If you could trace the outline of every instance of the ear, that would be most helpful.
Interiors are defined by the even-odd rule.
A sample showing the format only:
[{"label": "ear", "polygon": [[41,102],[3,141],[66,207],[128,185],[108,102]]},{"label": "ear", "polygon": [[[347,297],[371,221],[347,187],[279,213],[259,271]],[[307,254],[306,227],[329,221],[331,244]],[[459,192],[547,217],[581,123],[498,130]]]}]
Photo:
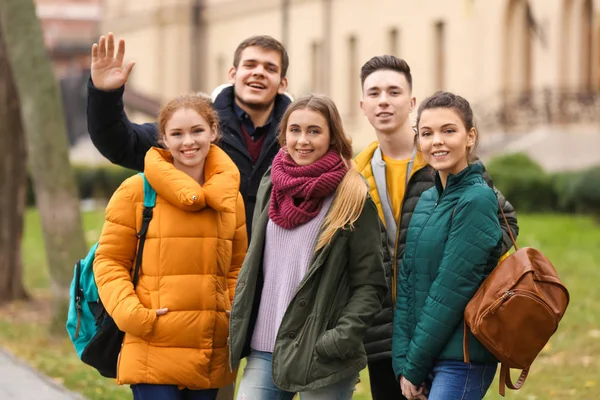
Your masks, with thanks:
[{"label": "ear", "polygon": [[410,112],[412,113],[414,111],[416,104],[416,97],[412,97],[410,101]]},{"label": "ear", "polygon": [[359,105],[363,113],[363,115],[367,116],[366,115],[366,111],[364,109],[364,104],[362,100],[360,100]]},{"label": "ear", "polygon": [[217,138],[218,134],[218,127],[215,123],[215,125],[213,125],[211,129],[210,142],[213,143],[214,143]]},{"label": "ear", "polygon": [[237,69],[233,66],[232,66],[229,71],[228,74],[229,83],[233,85],[235,84],[235,80]]},{"label": "ear", "polygon": [[477,136],[477,132],[476,128],[471,128],[467,134],[467,146],[469,149],[473,148],[476,142]]},{"label": "ear", "polygon": [[283,77],[285,78],[282,78],[279,85],[278,92],[280,94],[284,94],[286,91],[288,86],[288,82],[287,77]]}]

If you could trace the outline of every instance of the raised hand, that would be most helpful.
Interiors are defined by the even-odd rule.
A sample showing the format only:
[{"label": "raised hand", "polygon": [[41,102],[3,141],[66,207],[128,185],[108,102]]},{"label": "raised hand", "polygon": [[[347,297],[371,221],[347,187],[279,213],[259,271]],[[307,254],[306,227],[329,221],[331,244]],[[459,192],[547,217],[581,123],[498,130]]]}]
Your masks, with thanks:
[{"label": "raised hand", "polygon": [[115,56],[115,41],[113,33],[109,33],[107,39],[105,36],[101,36],[98,44],[94,43],[92,47],[91,77],[94,85],[98,89],[107,91],[117,89],[124,85],[127,81],[130,73],[135,63],[131,61],[123,67],[123,62],[125,51],[125,43],[123,39],[119,40],[117,52]]}]

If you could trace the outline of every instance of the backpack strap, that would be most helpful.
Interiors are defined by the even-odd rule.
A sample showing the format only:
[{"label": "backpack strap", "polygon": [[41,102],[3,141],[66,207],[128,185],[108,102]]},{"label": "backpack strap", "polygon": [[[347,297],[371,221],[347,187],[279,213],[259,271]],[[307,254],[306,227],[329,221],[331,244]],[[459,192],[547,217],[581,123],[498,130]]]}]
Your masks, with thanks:
[{"label": "backpack strap", "polygon": [[138,239],[139,239],[134,271],[133,282],[134,290],[139,279],[139,272],[141,265],[143,251],[148,227],[153,215],[153,211],[156,201],[156,192],[149,183],[143,173],[138,174],[143,178],[144,186],[144,206],[142,222],[140,230],[137,234]]},{"label": "backpack strap", "polygon": [[513,383],[510,374],[510,369],[502,362],[499,378],[499,392],[502,397],[506,396],[505,395],[505,386],[512,390],[519,390],[523,385],[528,375],[529,368],[523,369],[518,380],[516,384]]}]

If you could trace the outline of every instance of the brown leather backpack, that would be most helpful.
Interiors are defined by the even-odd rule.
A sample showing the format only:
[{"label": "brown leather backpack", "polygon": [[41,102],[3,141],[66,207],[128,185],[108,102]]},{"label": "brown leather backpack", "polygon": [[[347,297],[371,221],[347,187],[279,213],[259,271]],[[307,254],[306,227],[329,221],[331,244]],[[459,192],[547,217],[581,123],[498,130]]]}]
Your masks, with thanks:
[{"label": "brown leather backpack", "polygon": [[[559,323],[565,312],[569,302],[569,293],[559,278],[555,269],[549,260],[538,250],[531,248],[518,248],[510,229],[507,229],[516,251],[499,264],[482,284],[465,309],[464,362],[469,363],[468,330],[501,362],[499,394],[505,396],[505,385],[514,390],[521,389],[532,363],[557,329]],[[510,368],[523,370],[516,384],[511,381]],[[509,223],[500,207],[507,228]]]}]

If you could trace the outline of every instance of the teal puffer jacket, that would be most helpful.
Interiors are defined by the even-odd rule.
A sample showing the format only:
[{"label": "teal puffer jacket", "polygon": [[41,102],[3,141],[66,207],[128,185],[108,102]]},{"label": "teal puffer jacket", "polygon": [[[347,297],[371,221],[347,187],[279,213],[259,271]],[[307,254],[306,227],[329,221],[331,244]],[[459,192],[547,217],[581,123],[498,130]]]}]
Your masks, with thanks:
[{"label": "teal puffer jacket", "polygon": [[[492,189],[483,181],[481,165],[473,164],[458,174],[449,176],[444,190],[438,175],[435,179],[435,186],[423,193],[417,205],[409,226],[403,261],[397,285],[397,299],[394,317],[393,346],[393,365],[396,376],[403,376],[415,385],[419,385],[426,380],[437,360],[463,360],[463,316],[466,305],[497,263],[501,253],[501,242],[502,234],[497,216],[498,201]],[[473,336],[469,334],[469,351],[471,362],[493,362],[498,361]]]}]

